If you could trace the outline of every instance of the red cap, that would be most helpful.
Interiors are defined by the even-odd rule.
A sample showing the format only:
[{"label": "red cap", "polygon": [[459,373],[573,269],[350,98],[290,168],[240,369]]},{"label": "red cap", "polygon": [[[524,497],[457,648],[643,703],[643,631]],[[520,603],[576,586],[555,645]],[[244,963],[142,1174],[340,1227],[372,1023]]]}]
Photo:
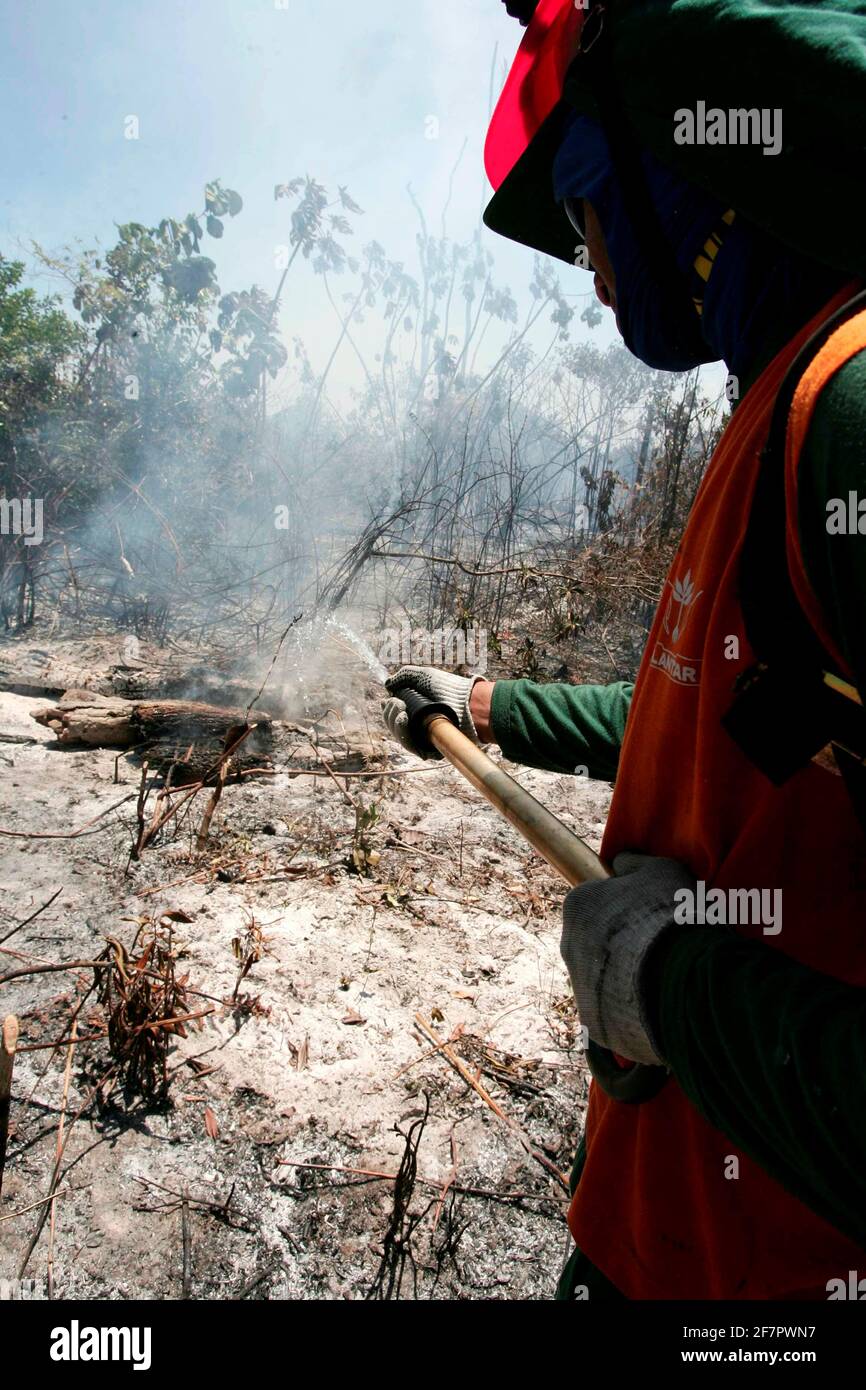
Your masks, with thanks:
[{"label": "red cap", "polygon": [[572,0],[540,0],[513,61],[490,123],[485,143],[484,160],[487,176],[495,191],[499,189],[561,97],[565,74],[576,52],[580,33],[587,10]]}]

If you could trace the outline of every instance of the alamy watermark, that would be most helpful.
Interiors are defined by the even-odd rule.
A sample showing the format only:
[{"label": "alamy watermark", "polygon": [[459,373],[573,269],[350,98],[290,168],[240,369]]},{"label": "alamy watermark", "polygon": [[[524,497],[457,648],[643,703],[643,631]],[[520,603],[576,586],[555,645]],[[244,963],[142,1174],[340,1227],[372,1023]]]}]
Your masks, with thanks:
[{"label": "alamy watermark", "polygon": [[828,1280],[826,1286],[829,1301],[849,1300],[854,1301],[866,1301],[866,1278],[860,1277],[857,1270],[848,1270],[847,1279],[835,1278]]},{"label": "alamy watermark", "polygon": [[760,925],[764,935],[777,935],[782,929],[782,889],[707,888],[705,881],[698,880],[695,889],[679,889],[674,894],[675,907],[674,923],[685,925]]},{"label": "alamy watermark", "polygon": [[846,499],[840,498],[829,499],[826,505],[827,514],[826,529],[830,535],[866,535],[866,497],[860,498],[856,491],[850,490]]},{"label": "alamy watermark", "polygon": [[45,1301],[48,1297],[47,1282],[46,1278],[0,1278],[0,1302],[7,1301]]},{"label": "alamy watermark", "polygon": [[694,108],[678,108],[674,114],[674,142],[679,145],[762,145],[764,155],[777,155],[782,149],[782,110],[778,108],[707,108],[706,103],[700,99]]},{"label": "alamy watermark", "polygon": [[385,629],[378,653],[379,660],[386,666],[405,665],[430,665],[441,667],[467,666],[478,672],[487,671],[487,630],[473,627],[464,628],[411,629],[408,623],[404,623],[398,628]]},{"label": "alamy watermark", "polygon": [[43,498],[10,498],[0,496],[0,535],[10,535],[23,536],[25,546],[41,544],[43,539]]},{"label": "alamy watermark", "polygon": [[81,1326],[77,1319],[73,1319],[68,1327],[58,1326],[52,1329],[51,1335],[50,1358],[54,1361],[94,1361],[131,1362],[134,1370],[149,1370],[151,1363],[151,1348],[152,1330],[148,1327],[109,1327]]}]

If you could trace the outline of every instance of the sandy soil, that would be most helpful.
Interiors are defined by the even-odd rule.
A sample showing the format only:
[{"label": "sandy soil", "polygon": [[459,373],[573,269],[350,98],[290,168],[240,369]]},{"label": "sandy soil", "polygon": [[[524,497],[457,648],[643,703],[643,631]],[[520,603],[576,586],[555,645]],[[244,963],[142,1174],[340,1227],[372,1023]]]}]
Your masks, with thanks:
[{"label": "sandy soil", "polygon": [[[35,965],[97,958],[111,936],[128,946],[166,912],[183,914],[171,924],[178,974],[187,977],[189,1010],[214,1009],[170,1042],[168,1099],[137,1096],[116,1075],[108,1039],[20,1053],[16,1063],[11,1134],[0,1208],[0,1278],[29,1277],[42,1289],[50,1272],[55,1297],[104,1298],[548,1298],[568,1249],[563,1192],[549,1168],[567,1174],[582,1122],[587,1083],[566,975],[558,954],[560,883],[450,767],[417,762],[379,739],[377,694],[359,665],[342,707],[348,744],[361,750],[366,766],[402,773],[335,782],[326,775],[278,775],[226,788],[204,855],[194,854],[203,794],[184,823],[171,823],[137,864],[128,862],[141,769],[134,756],[62,748],[30,717],[44,697],[0,694],[0,975]],[[105,1031],[91,968],[23,976],[0,984],[0,1012],[20,1015],[22,1048],[66,1038],[77,1000],[79,1034]],[[522,769],[520,780],[597,847],[610,796],[609,786]],[[394,1180],[343,1171],[396,1175],[412,1132],[417,1170],[401,1228]],[[416,1015],[452,1049],[507,1118],[497,1114],[416,1025]],[[356,813],[349,796],[379,816],[364,836],[362,874],[352,860]],[[262,954],[239,985],[233,940],[261,936]],[[62,1116],[65,1136],[52,1225],[37,1202],[49,1193]],[[55,901],[26,926],[8,933],[60,889]],[[75,838],[50,837],[91,823]]]}]

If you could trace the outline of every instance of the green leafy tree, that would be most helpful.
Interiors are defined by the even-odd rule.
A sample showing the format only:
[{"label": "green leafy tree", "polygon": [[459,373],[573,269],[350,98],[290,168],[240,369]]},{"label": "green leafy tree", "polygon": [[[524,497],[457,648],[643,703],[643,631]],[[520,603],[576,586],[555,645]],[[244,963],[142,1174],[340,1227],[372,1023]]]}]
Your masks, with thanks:
[{"label": "green leafy tree", "polygon": [[35,424],[41,413],[56,406],[67,397],[69,389],[69,362],[84,345],[85,333],[63,312],[58,296],[39,296],[35,290],[21,286],[25,268],[22,262],[9,260],[0,255],[0,455],[5,467],[14,466],[25,443],[25,432]]},{"label": "green leafy tree", "polygon": [[[43,507],[50,476],[43,449],[43,436],[52,429],[69,399],[75,361],[84,346],[85,334],[63,311],[56,296],[39,296],[35,290],[22,286],[25,265],[0,256],[0,493],[4,498]],[[0,612],[5,626],[22,626],[32,620],[35,606],[35,575],[38,565],[37,547],[15,532],[0,536]]]}]

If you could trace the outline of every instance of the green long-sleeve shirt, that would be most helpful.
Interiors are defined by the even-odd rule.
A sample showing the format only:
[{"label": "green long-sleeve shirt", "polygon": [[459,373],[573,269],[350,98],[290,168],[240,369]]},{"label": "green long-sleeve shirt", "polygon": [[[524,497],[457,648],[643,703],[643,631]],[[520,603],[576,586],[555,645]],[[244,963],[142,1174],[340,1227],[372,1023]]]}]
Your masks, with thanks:
[{"label": "green long-sleeve shirt", "polygon": [[[653,953],[646,979],[647,1002],[663,1054],[681,1087],[701,1114],[799,1199],[866,1248],[866,990],[839,983],[761,944],[714,927],[665,934]],[[866,693],[866,535],[831,536],[826,529],[827,501],[854,493],[866,499],[866,353],[859,354],[834,376],[819,398],[800,461],[799,520],[805,567],[860,691]],[[491,717],[494,735],[508,759],[561,773],[585,767],[591,777],[614,777],[633,687],[624,683],[601,686],[540,685],[522,680],[495,683]]]},{"label": "green long-sleeve shirt", "polygon": [[601,780],[612,780],[616,774],[620,750],[634,686],[630,683],[620,682],[604,686],[590,685],[537,684],[527,680],[496,681],[492,695],[491,720],[496,740],[505,755],[513,761],[551,771],[571,773],[586,769],[584,775]]}]

